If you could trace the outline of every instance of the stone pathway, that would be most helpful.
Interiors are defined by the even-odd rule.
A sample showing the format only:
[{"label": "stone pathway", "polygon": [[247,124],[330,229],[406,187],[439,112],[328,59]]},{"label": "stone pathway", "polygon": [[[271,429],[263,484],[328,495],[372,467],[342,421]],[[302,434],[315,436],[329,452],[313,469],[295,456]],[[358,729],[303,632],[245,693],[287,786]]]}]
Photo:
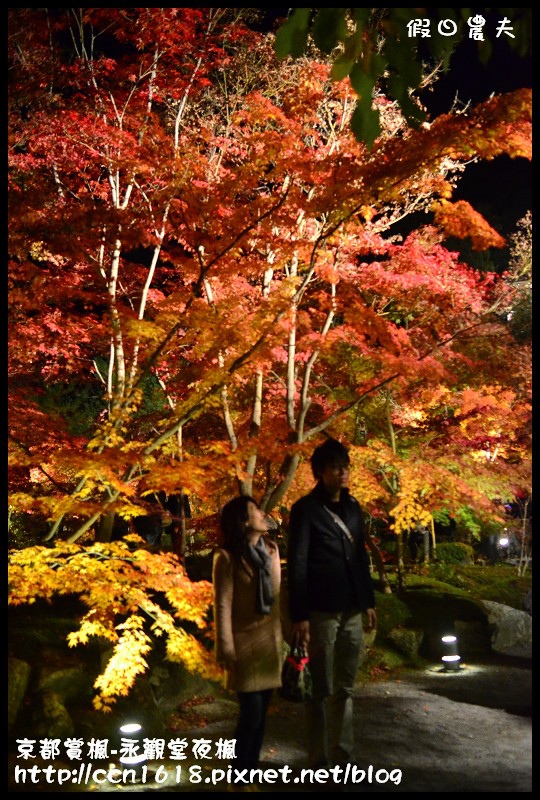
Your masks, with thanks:
[{"label": "stone pathway", "polygon": [[[424,670],[405,673],[398,679],[358,683],[354,700],[359,769],[350,772],[345,786],[342,778],[336,784],[329,774],[304,771],[303,726],[302,707],[276,697],[270,709],[261,763],[260,789],[269,792],[523,792],[532,792],[532,673],[529,665],[464,665],[458,674],[444,674],[437,665]],[[61,787],[38,785],[10,785],[9,791],[37,792],[48,791],[224,792],[226,784],[227,761],[215,757],[216,743],[233,737],[236,708],[235,701],[218,701],[197,706],[198,720],[190,716],[189,728],[179,730],[168,736],[185,738],[190,745],[198,739],[209,742],[212,757],[150,763],[142,782],[112,783],[106,780],[90,781],[85,785],[69,785],[69,780]]]}]

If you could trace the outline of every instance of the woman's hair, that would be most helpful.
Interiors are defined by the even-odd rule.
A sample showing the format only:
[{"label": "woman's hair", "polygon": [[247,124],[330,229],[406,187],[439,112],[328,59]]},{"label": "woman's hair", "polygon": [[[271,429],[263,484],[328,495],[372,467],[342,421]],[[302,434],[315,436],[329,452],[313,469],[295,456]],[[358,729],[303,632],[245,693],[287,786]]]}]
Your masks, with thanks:
[{"label": "woman's hair", "polygon": [[244,495],[240,495],[227,502],[222,508],[220,516],[220,546],[239,558],[247,553],[248,543],[247,535],[248,531],[247,523],[249,518],[248,509],[248,504],[252,503],[258,508],[258,503],[250,496]]},{"label": "woman's hair", "polygon": [[346,464],[350,464],[348,449],[336,439],[330,438],[315,449],[310,460],[313,474],[316,480],[319,480],[325,467],[329,464],[340,462]]}]

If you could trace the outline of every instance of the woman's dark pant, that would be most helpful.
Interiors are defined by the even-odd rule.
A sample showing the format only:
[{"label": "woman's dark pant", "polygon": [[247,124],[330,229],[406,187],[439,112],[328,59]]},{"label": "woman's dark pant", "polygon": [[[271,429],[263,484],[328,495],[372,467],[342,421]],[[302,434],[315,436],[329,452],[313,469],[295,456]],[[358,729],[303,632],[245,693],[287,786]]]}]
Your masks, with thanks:
[{"label": "woman's dark pant", "polygon": [[239,714],[235,732],[236,746],[235,750],[236,756],[232,763],[235,769],[255,769],[258,765],[264,734],[267,711],[273,690],[269,689],[257,692],[241,692],[237,694],[239,705]]}]

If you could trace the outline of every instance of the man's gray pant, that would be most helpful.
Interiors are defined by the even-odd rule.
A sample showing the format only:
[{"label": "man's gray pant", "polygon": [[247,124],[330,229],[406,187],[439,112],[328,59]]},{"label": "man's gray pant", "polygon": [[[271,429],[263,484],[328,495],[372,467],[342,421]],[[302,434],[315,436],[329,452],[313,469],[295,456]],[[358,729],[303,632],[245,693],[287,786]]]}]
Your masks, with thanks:
[{"label": "man's gray pant", "polygon": [[313,685],[313,698],[305,703],[309,766],[342,763],[354,760],[353,697],[353,690],[361,655],[364,648],[364,637],[361,611],[343,613],[311,612],[310,621],[309,663]]}]

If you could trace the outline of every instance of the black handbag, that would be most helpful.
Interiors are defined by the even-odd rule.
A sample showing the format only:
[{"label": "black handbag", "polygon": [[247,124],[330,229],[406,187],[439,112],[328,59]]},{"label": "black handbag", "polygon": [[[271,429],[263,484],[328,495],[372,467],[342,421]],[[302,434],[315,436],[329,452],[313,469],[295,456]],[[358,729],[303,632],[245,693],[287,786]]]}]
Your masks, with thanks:
[{"label": "black handbag", "polygon": [[306,651],[302,648],[294,647],[287,656],[282,667],[282,685],[279,691],[281,697],[292,702],[301,702],[312,697],[312,683],[311,674],[309,668],[309,659]]}]

